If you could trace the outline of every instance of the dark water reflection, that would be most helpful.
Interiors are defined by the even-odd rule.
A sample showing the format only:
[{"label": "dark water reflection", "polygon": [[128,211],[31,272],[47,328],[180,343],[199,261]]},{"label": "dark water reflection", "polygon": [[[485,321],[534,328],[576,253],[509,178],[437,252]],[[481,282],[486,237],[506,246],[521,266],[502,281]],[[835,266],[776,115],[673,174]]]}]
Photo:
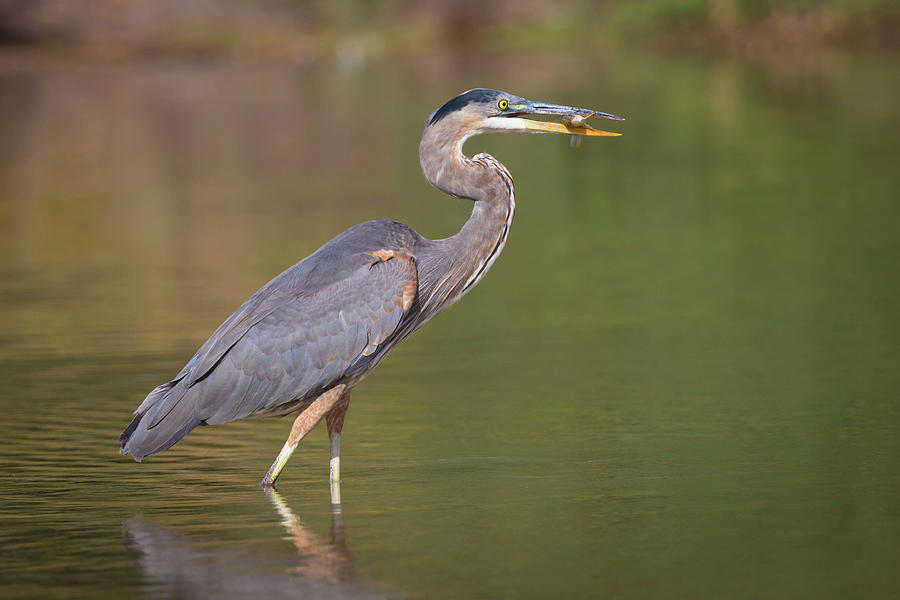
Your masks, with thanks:
[{"label": "dark water reflection", "polygon": [[[900,590],[900,477],[900,276],[900,170],[900,78],[896,61],[842,55],[764,68],[730,62],[629,56],[495,56],[476,61],[427,56],[354,70],[161,62],[105,66],[1,64],[0,95],[0,597],[186,597],[207,595],[416,596],[432,598],[661,597],[895,597]],[[469,144],[503,159],[517,180],[518,214],[504,255],[472,295],[398,348],[354,396],[344,434],[343,541],[329,506],[326,437],[315,431],[282,475],[283,504],[302,520],[282,516],[255,485],[284,441],[289,421],[256,421],[198,430],[172,450],[139,465],[117,454],[116,438],[147,389],[173,375],[208,334],[252,291],[337,232],[364,219],[391,215],[434,238],[454,232],[468,207],[426,188],[415,153],[425,115],[448,96],[475,85],[489,85],[544,99],[594,106],[627,116],[622,139],[593,141],[573,152],[565,139],[497,137]],[[509,65],[529,66],[529,80]]]},{"label": "dark water reflection", "polygon": [[244,598],[262,596],[267,598],[296,597],[333,598],[375,598],[384,596],[354,584],[353,555],[346,542],[341,506],[333,506],[330,541],[325,541],[304,526],[277,491],[265,490],[266,495],[280,518],[290,548],[278,549],[271,539],[260,540],[252,546],[237,547],[219,540],[186,537],[174,529],[161,526],[139,518],[127,520],[124,527],[126,545],[136,553],[151,596],[195,598]]}]

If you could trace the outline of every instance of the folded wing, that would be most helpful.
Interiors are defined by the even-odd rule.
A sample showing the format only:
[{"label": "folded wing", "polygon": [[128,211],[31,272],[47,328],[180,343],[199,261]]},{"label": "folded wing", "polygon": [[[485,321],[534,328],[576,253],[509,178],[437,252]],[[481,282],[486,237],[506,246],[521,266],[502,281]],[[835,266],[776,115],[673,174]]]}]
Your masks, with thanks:
[{"label": "folded wing", "polygon": [[199,424],[219,424],[254,415],[278,415],[289,411],[304,399],[315,397],[344,378],[362,372],[381,346],[396,332],[414,299],[417,288],[417,274],[414,259],[401,253],[383,249],[371,253],[354,255],[338,267],[344,275],[313,291],[301,285],[278,284],[280,278],[291,276],[288,271],[262,289],[233,314],[209,339],[174,380],[153,390],[138,409],[135,418],[120,438],[123,452],[131,452],[137,459],[167,449]]}]

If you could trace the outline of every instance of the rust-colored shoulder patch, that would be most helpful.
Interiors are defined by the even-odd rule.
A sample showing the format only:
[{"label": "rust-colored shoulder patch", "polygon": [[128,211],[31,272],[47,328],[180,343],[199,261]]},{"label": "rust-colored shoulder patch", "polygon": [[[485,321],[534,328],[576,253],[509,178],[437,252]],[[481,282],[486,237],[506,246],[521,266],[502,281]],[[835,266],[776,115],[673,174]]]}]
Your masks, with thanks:
[{"label": "rust-colored shoulder patch", "polygon": [[411,255],[402,251],[395,251],[393,254],[395,259],[401,260],[406,263],[409,279],[402,288],[400,300],[400,306],[402,307],[404,315],[408,312],[415,298],[418,287],[418,275],[415,260]]},{"label": "rust-colored shoulder patch", "polygon": [[413,264],[410,280],[402,287],[401,304],[404,315],[407,314],[416,296],[418,285],[417,271]]},{"label": "rust-colored shoulder patch", "polygon": [[414,257],[402,250],[392,250],[385,248],[380,249],[370,253],[370,255],[373,259],[373,266],[381,262],[387,262],[393,260],[401,261],[404,265],[404,273],[407,277],[400,291],[398,298],[397,305],[402,307],[404,315],[408,312],[415,298],[418,287],[418,281],[417,270]]},{"label": "rust-colored shoulder patch", "polygon": [[395,257],[395,252],[386,248],[383,248],[370,253],[370,256],[374,259],[378,259],[374,262],[385,262]]}]

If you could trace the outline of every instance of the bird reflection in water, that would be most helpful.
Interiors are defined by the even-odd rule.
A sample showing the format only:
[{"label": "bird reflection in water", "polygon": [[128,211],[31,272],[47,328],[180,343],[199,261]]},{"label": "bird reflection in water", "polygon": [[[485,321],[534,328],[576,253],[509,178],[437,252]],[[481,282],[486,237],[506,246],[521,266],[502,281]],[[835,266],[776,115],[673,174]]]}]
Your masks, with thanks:
[{"label": "bird reflection in water", "polygon": [[[289,534],[289,538],[297,549],[299,554],[305,558],[304,564],[297,567],[294,572],[308,578],[331,582],[351,580],[353,556],[347,545],[344,533],[342,509],[340,502],[340,483],[332,483],[331,528],[331,544],[323,544],[317,535],[303,526],[297,516],[293,513],[280,494],[272,488],[264,488],[266,495],[281,517],[281,524]],[[335,492],[338,496],[335,503]]]},{"label": "bird reflection in water", "polygon": [[184,536],[171,527],[160,526],[139,517],[124,522],[125,545],[136,552],[150,592],[169,596],[206,598],[215,597],[220,599],[258,597],[264,594],[268,598],[292,597],[341,598],[378,598],[383,596],[354,582],[354,558],[346,543],[340,504],[332,504],[331,541],[326,542],[302,524],[279,493],[272,489],[266,489],[266,496],[277,511],[286,534],[284,538],[293,544],[295,552],[281,552],[260,548],[255,545],[244,547],[224,546],[215,540]]}]

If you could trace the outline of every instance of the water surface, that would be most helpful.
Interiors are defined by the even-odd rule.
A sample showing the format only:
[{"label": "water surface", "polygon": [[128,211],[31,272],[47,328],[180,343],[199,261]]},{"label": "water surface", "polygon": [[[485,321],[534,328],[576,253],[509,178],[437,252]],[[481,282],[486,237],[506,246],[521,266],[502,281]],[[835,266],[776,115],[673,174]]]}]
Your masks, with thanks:
[{"label": "water surface", "polygon": [[[356,71],[165,62],[113,65],[7,64],[0,74],[0,548],[0,595],[7,597],[295,597],[545,598],[549,596],[638,598],[893,597],[899,592],[900,322],[900,171],[900,75],[896,61],[846,56],[775,66],[623,55],[599,58],[514,57],[532,66],[527,80],[509,67],[512,56],[480,61],[434,57],[366,66]],[[494,137],[469,141],[468,152],[491,151],[516,177],[518,213],[505,253],[477,289],[402,345],[354,393],[344,432],[344,505],[333,514],[327,489],[327,436],[317,429],[290,461],[274,497],[255,487],[289,431],[290,420],[253,421],[200,429],[169,451],[138,464],[117,454],[116,438],[147,390],[173,376],[213,329],[256,288],[347,226],[384,215],[405,221],[430,238],[452,234],[464,221],[469,205],[429,189],[418,170],[416,145],[426,115],[451,95],[479,84],[502,88],[536,99],[590,106],[626,116],[623,138],[588,140],[575,151],[562,136]]]}]

